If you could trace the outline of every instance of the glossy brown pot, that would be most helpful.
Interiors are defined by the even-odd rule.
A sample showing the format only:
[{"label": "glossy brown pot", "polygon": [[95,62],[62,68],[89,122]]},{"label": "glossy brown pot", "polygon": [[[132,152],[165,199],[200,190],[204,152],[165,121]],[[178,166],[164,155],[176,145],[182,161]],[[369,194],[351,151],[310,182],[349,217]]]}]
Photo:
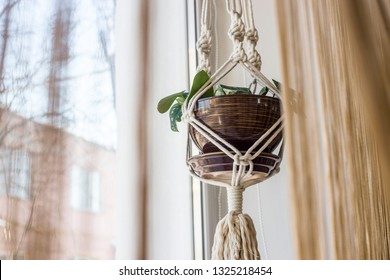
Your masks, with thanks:
[{"label": "glossy brown pot", "polygon": [[[231,95],[210,97],[198,100],[194,110],[194,113],[197,119],[210,128],[220,136],[241,151],[247,151],[281,116],[280,100],[276,98],[266,96],[252,95],[247,95]],[[203,153],[218,152],[220,150],[190,125],[190,134],[192,139],[196,145]],[[264,151],[270,153],[276,148],[282,139],[282,133],[280,133],[267,147]],[[269,138],[268,136],[258,147],[261,147]]]}]

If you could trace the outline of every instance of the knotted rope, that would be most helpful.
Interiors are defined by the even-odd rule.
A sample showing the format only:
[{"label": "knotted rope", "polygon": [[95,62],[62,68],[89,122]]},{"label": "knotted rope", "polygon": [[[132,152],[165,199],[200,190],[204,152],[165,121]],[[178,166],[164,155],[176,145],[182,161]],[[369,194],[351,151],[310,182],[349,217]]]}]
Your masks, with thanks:
[{"label": "knotted rope", "polygon": [[209,9],[210,11],[210,5],[209,0],[204,0],[202,5],[201,20],[201,32],[196,45],[199,56],[199,60],[198,71],[203,70],[209,74],[211,71],[211,67],[209,59],[209,55],[211,51],[212,43],[211,29],[210,16]]},{"label": "knotted rope", "polygon": [[232,61],[236,62],[240,61],[245,62],[246,60],[246,55],[245,51],[243,47],[243,43],[245,35],[245,26],[243,22],[241,17],[242,13],[242,10],[240,1],[227,0],[227,7],[231,17],[231,24],[228,33],[229,36],[233,42],[233,52],[231,56]]},{"label": "knotted rope", "polygon": [[247,27],[245,36],[247,40],[248,50],[248,60],[256,69],[260,70],[262,62],[261,61],[261,57],[257,50],[256,51],[256,47],[258,40],[258,32],[255,26],[254,21],[252,6],[252,0],[242,0],[244,4],[244,19],[246,27]]}]

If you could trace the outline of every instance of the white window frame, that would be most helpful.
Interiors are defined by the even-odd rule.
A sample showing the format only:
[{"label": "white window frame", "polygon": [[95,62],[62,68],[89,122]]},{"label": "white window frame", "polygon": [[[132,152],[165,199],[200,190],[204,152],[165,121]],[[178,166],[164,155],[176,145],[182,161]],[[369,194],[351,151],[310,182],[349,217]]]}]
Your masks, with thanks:
[{"label": "white window frame", "polygon": [[92,212],[96,213],[101,211],[101,192],[100,175],[97,171],[93,171],[82,168],[74,164],[71,169],[71,207],[77,210]]},{"label": "white window frame", "polygon": [[6,148],[2,147],[0,151],[0,195],[4,195],[25,200],[29,200],[31,197],[31,156],[26,150]]}]

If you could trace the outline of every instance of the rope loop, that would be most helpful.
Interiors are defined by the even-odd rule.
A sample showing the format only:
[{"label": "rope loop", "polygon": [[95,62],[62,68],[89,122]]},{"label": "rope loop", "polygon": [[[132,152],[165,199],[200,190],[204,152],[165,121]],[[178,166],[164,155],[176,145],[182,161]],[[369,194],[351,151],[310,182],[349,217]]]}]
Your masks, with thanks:
[{"label": "rope loop", "polygon": [[226,1],[227,5],[227,9],[229,13],[237,13],[241,18],[242,13],[242,9],[241,2],[240,0],[228,0]]}]

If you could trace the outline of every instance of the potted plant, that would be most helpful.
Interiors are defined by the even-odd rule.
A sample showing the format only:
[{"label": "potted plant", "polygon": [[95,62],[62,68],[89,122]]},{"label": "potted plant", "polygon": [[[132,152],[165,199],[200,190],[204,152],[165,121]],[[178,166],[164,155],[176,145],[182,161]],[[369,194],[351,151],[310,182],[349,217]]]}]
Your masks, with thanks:
[{"label": "potted plant", "polygon": [[[230,144],[242,151],[246,151],[280,118],[281,114],[280,101],[277,97],[269,96],[270,92],[268,88],[264,87],[257,93],[246,87],[235,87],[218,84],[215,89],[211,88],[198,100],[194,110],[195,117],[200,121],[205,124]],[[194,95],[209,79],[208,74],[204,71],[200,71],[195,75],[190,92],[183,91],[170,95],[162,99],[158,104],[157,108],[160,113],[164,113],[169,111],[169,115],[172,131],[178,131],[176,123],[181,121],[182,113],[182,105],[187,98],[191,99]],[[204,153],[220,152],[218,148],[191,126],[190,127],[190,134],[192,139],[198,148]],[[264,151],[270,153],[277,147],[282,138],[281,132],[267,147]],[[273,80],[277,88],[281,88],[279,82]],[[271,137],[269,136],[257,147],[260,147]]]}]

